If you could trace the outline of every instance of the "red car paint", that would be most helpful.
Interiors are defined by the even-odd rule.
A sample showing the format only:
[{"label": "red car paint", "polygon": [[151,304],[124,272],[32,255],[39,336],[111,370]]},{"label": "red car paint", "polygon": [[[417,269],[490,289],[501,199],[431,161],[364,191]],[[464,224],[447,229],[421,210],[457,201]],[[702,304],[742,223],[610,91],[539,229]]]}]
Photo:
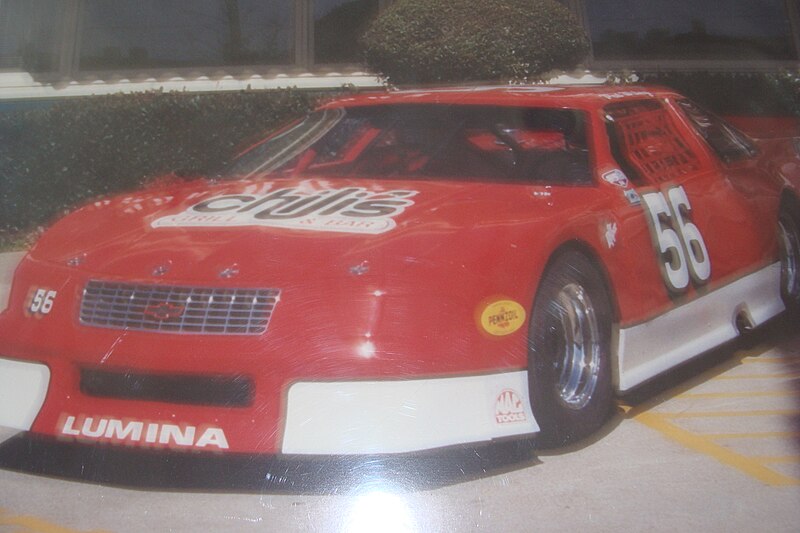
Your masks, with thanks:
[{"label": "red car paint", "polygon": [[[84,441],[77,417],[94,417],[88,426],[98,430],[99,420],[136,421],[160,429],[166,424],[197,428],[223,428],[227,447],[213,441],[202,449],[277,454],[281,449],[288,386],[297,381],[409,379],[470,375],[527,368],[527,326],[505,336],[488,334],[479,318],[488,301],[511,300],[530,312],[545,265],[562,245],[576,243],[590,255],[609,283],[617,329],[641,324],[778,260],[776,230],[781,194],[795,194],[800,183],[800,161],[789,144],[767,143],[757,146],[758,155],[728,164],[715,155],[678,107],[679,95],[656,88],[571,88],[549,87],[434,90],[358,95],[329,102],[323,110],[381,105],[502,106],[572,109],[585,113],[591,165],[591,183],[508,182],[404,177],[375,180],[368,176],[272,177],[217,183],[205,179],[93,201],[57,222],[41,238],[17,269],[8,307],[0,316],[0,357],[46,364],[52,376],[44,404],[30,431]],[[280,288],[281,294],[265,334],[254,336],[192,335],[91,327],[78,322],[81,295],[89,279],[158,285]],[[362,194],[414,190],[413,203],[394,216],[392,230],[371,234],[260,226],[152,227],[155,220],[182,213],[204,201],[221,196],[251,196],[266,184],[270,190],[340,191],[349,188]],[[252,404],[236,408],[88,396],[79,389],[81,368],[171,375],[246,376],[254,381]],[[614,183],[603,177],[623,167],[609,142],[608,104],[654,100],[664,107],[659,117],[695,157],[662,182],[658,162],[646,180]],[[664,191],[681,186],[691,202],[691,221],[702,234],[712,267],[708,279],[676,293],[667,287],[643,204],[631,198]],[[48,314],[30,313],[34,289],[56,290],[57,296]],[[184,311],[155,304],[146,314],[167,319]],[[374,357],[362,357],[357,350],[367,339],[379,348]],[[142,435],[135,444],[147,446],[177,445]],[[556,134],[539,135],[559,149],[564,141]],[[474,144],[492,149],[486,138],[475,137]],[[247,205],[246,198],[212,206]],[[219,274],[226,269],[237,273],[228,279]],[[100,435],[99,440],[134,442]]]}]

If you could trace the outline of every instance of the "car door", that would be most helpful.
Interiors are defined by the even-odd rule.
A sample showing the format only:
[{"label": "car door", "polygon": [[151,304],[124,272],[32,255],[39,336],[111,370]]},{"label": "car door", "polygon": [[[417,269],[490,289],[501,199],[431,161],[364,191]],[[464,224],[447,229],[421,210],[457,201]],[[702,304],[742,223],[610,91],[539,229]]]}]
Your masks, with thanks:
[{"label": "car door", "polygon": [[655,259],[662,274],[663,288],[676,304],[699,296],[736,278],[755,266],[763,256],[763,232],[759,226],[760,220],[750,200],[727,179],[710,153],[701,146],[696,135],[666,102],[655,99],[616,103],[606,106],[605,113],[614,122],[610,131],[619,146],[617,155],[640,196],[644,215],[650,229]]},{"label": "car door", "polygon": [[[737,336],[737,326],[760,323],[780,312],[779,273],[765,258],[770,246],[764,242],[763,218],[753,202],[724,172],[703,141],[666,98],[646,98],[610,103],[603,108],[612,155],[634,190],[630,216],[624,231],[629,235],[644,225],[649,236],[642,236],[635,242],[642,248],[636,254],[631,277],[636,281],[623,289],[629,299],[646,298],[651,305],[620,323],[618,347],[618,388],[625,391],[665,370]],[[647,274],[657,268],[659,275]]]}]

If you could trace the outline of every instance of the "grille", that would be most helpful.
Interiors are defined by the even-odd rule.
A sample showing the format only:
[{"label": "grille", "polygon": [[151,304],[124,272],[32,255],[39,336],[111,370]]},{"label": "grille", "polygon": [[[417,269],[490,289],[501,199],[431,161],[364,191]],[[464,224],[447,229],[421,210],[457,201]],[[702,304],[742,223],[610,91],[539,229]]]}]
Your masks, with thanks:
[{"label": "grille", "polygon": [[80,322],[85,325],[117,329],[143,330],[167,333],[236,335],[257,335],[265,332],[280,293],[278,289],[208,288],[197,287],[129,284],[90,280],[84,290],[80,310]]}]

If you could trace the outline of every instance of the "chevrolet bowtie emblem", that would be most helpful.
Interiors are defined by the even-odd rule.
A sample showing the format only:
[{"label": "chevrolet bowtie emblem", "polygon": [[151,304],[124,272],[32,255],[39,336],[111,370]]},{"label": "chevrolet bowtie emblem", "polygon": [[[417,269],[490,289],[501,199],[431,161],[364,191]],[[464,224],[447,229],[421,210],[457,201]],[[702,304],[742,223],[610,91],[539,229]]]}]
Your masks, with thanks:
[{"label": "chevrolet bowtie emblem", "polygon": [[156,304],[148,305],[144,310],[144,315],[154,320],[160,321],[164,321],[181,317],[184,313],[186,309],[184,305],[169,303],[168,301]]}]

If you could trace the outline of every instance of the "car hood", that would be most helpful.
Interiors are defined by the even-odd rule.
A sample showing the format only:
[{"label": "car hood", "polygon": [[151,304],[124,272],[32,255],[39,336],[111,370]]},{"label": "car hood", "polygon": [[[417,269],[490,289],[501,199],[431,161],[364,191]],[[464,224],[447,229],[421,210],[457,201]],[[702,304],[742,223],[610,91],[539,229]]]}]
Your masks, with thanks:
[{"label": "car hood", "polygon": [[280,179],[215,183],[203,179],[173,187],[96,200],[62,219],[44,234],[31,253],[34,259],[72,265],[96,273],[124,278],[149,278],[155,271],[169,271],[181,280],[204,279],[235,273],[239,281],[290,272],[306,277],[332,270],[354,272],[384,263],[412,265],[462,263],[496,249],[507,250],[514,242],[522,228],[545,219],[554,206],[551,187],[513,184],[496,184],[450,181],[339,179],[310,179]]}]

